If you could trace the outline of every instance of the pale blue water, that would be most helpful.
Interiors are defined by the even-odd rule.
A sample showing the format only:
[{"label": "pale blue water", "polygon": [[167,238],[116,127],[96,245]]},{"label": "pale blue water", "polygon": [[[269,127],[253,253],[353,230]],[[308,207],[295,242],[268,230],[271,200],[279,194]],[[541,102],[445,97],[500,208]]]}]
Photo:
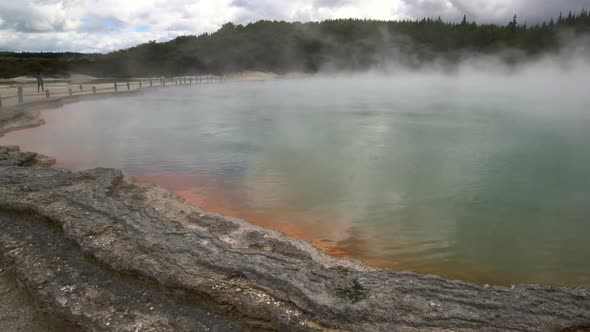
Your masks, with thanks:
[{"label": "pale blue water", "polygon": [[530,77],[516,78],[478,76],[458,78],[412,75],[402,78],[376,78],[362,77],[217,84],[156,90],[139,96],[76,103],[43,114],[49,124],[39,128],[17,132],[0,139],[0,144],[20,144],[26,148],[57,157],[66,167],[79,168],[99,166],[117,167],[177,191],[198,204],[249,219],[255,223],[284,230],[290,234],[308,239],[334,253],[350,255],[379,266],[431,273],[483,283],[533,282],[590,286],[590,122],[589,97],[583,86]]}]

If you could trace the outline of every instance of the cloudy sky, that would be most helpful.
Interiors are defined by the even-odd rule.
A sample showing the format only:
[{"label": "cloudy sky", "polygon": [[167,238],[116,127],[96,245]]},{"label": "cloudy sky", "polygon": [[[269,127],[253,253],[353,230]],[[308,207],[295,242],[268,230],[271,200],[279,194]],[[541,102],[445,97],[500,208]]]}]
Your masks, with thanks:
[{"label": "cloudy sky", "polygon": [[465,13],[471,21],[506,23],[516,12],[521,21],[534,22],[558,15],[560,11],[578,11],[584,8],[590,9],[590,0],[0,0],[0,50],[21,51],[59,51],[106,52],[128,47],[150,40],[165,41],[181,35],[216,31],[224,22],[246,23],[262,19],[294,21],[305,21],[335,18],[351,18],[398,19],[442,16],[444,20],[459,20]]}]

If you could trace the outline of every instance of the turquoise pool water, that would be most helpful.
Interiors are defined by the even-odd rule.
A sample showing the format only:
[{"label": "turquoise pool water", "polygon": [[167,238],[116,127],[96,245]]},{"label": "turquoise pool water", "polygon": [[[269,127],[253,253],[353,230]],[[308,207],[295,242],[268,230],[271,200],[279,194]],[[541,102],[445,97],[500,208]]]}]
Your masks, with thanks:
[{"label": "turquoise pool water", "polygon": [[341,77],[261,82],[236,82],[155,90],[135,96],[75,103],[42,113],[48,124],[38,128],[14,132],[0,138],[0,144],[19,144],[24,148],[57,157],[59,166],[80,169],[101,166],[123,168],[126,173],[174,190],[189,201],[211,210],[244,218],[253,223],[284,231],[290,235],[312,241],[332,254],[355,257],[375,266],[430,273],[482,283],[504,284],[533,282],[561,285],[590,285],[590,114],[590,95],[580,86],[532,77],[410,75],[403,77]]}]

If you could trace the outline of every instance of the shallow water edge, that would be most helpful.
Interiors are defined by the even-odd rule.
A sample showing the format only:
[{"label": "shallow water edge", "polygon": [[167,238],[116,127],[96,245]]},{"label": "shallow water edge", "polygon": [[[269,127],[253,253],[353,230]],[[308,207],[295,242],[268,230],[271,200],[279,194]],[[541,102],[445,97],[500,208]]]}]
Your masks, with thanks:
[{"label": "shallow water edge", "polygon": [[17,148],[0,147],[0,221],[3,231],[0,235],[0,256],[3,268],[10,270],[33,296],[37,310],[41,310],[57,321],[66,321],[77,330],[102,330],[133,331],[139,327],[146,331],[211,330],[216,331],[261,330],[324,331],[330,329],[358,331],[423,330],[475,330],[480,329],[534,331],[590,327],[590,294],[586,288],[573,289],[532,285],[516,285],[509,288],[477,285],[430,276],[375,269],[353,260],[333,258],[305,242],[287,238],[279,233],[254,226],[240,220],[208,213],[185,203],[166,190],[125,178],[119,170],[102,168],[80,172],[38,167],[37,154],[19,152]]},{"label": "shallow water edge", "polygon": [[[590,269],[584,254],[590,249],[586,240],[588,209],[584,199],[588,193],[587,171],[590,160],[585,144],[590,137],[583,128],[589,124],[585,109],[577,107],[585,100],[572,92],[569,105],[552,112],[556,97],[548,92],[542,103],[520,86],[531,78],[517,76],[497,86],[499,78],[484,78],[480,83],[492,91],[473,90],[461,77],[408,76],[406,80],[362,78],[283,80],[261,83],[211,85],[206,88],[177,88],[121,99],[98,100],[42,113],[47,123],[38,129],[12,133],[0,139],[0,144],[17,144],[26,150],[40,152],[58,158],[58,166],[79,171],[99,166],[121,169],[126,174],[171,190],[195,205],[221,214],[235,216],[262,227],[281,230],[290,236],[308,240],[333,254],[356,257],[374,266],[436,275],[483,284],[536,283],[569,286],[589,286]],[[420,88],[426,80],[435,88]]]}]

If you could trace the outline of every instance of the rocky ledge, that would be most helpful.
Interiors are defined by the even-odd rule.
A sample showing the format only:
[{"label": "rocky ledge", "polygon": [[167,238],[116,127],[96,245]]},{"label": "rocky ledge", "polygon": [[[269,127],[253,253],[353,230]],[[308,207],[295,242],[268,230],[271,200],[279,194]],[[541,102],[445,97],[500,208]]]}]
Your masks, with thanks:
[{"label": "rocky ledge", "polygon": [[506,287],[482,287],[465,282],[444,280],[438,277],[371,268],[356,261],[330,257],[306,242],[286,238],[280,233],[253,226],[243,221],[208,213],[185,203],[166,190],[125,178],[119,170],[99,168],[81,172],[43,168],[35,153],[21,153],[16,147],[0,148],[0,330],[11,330],[100,331],[223,331],[246,330],[327,331],[415,331],[422,330],[577,331],[590,327],[590,294],[588,290],[528,285]]}]

